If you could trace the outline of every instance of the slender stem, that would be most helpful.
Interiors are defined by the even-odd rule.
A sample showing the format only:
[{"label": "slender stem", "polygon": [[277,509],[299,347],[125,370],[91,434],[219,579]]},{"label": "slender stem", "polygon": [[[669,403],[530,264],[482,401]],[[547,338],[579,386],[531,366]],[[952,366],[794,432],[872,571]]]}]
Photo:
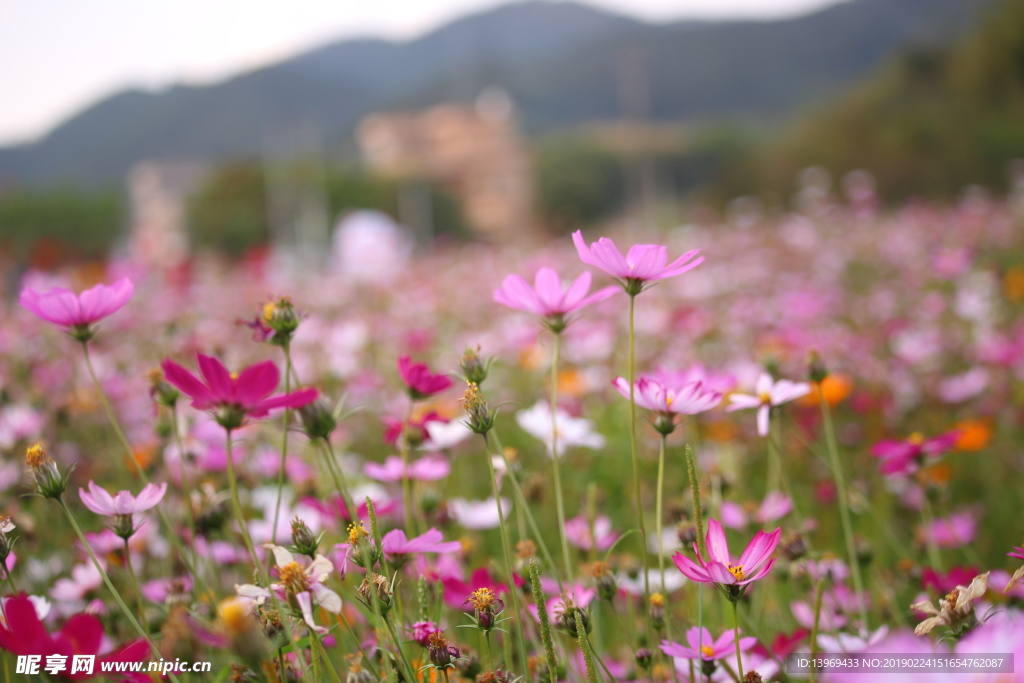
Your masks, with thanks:
[{"label": "slender stem", "polygon": [[[275,509],[273,518],[272,533],[276,535],[278,525],[283,493],[283,489],[287,459],[287,455],[289,428],[291,417],[291,411],[289,407],[285,407],[283,415],[281,457],[278,474]],[[282,346],[285,357],[285,395],[291,392],[291,368],[290,343],[286,338]],[[266,570],[269,574],[271,557],[268,553]]]},{"label": "slender stem", "polygon": [[179,416],[176,403],[171,406],[172,433],[179,455],[179,472],[182,484],[182,492],[185,498],[185,505],[190,531],[194,541],[196,530],[193,507],[192,506],[192,494],[191,479],[187,470],[187,453],[182,439],[178,422]]},{"label": "slender stem", "polygon": [[[513,571],[511,559],[512,555],[500,494],[500,490],[494,465],[490,452],[490,446],[487,434],[484,433],[485,454],[490,474],[493,492],[498,513],[499,523],[506,577],[513,602],[513,610],[517,621],[521,620],[521,609],[519,601],[519,592],[515,587],[515,577]],[[526,650],[521,621],[514,629],[517,635],[521,657],[526,657]],[[504,639],[506,654],[506,665],[511,668],[513,664],[510,648],[510,639]]]},{"label": "slender stem", "polygon": [[[73,528],[77,536],[89,555],[104,583],[113,596],[118,605],[130,623],[150,647],[153,653],[159,657],[159,652],[148,634],[139,623],[125,603],[120,594],[112,583],[104,568],[100,563],[78,524],[62,497],[56,499]],[[173,673],[168,673],[169,678],[177,683],[177,679]]]},{"label": "slender stem", "polygon": [[6,565],[6,559],[4,562],[0,562],[0,567],[2,567],[4,571],[5,578],[9,585],[14,595],[18,595],[18,590],[13,580],[13,578],[9,568]]},{"label": "slender stem", "polygon": [[236,477],[233,462],[231,430],[226,430],[226,457],[228,477],[234,516],[240,528],[244,544],[248,551],[255,566],[264,574],[265,570],[259,560],[249,534],[239,499]]},{"label": "slender stem", "polygon": [[923,504],[921,510],[921,514],[923,526],[923,533],[930,562],[937,571],[944,571],[944,567],[941,559],[941,555],[937,544],[931,531],[934,520],[934,516],[931,503],[928,497],[928,492],[926,491],[923,497]]},{"label": "slender stem", "polygon": [[658,560],[660,576],[660,582],[661,590],[665,591],[666,581],[664,556],[663,525],[663,495],[665,462],[667,443],[667,435],[662,435],[660,443],[656,497],[656,534],[658,546]]},{"label": "slender stem", "polygon": [[411,400],[408,413],[404,422],[402,432],[399,438],[400,454],[403,466],[402,477],[403,499],[406,533],[410,536],[414,535],[415,531],[413,514],[412,483],[411,479],[408,475],[410,452],[407,431],[409,427],[414,409],[415,401]]},{"label": "slender stem", "polygon": [[570,556],[565,530],[565,520],[564,503],[560,472],[560,458],[558,445],[557,405],[558,395],[558,369],[560,356],[561,334],[555,332],[552,353],[551,382],[551,407],[552,449],[552,466],[558,524],[558,530],[567,580],[571,580],[573,574]]},{"label": "slender stem", "polygon": [[312,639],[316,644],[320,654],[328,669],[331,675],[331,679],[336,683],[342,683],[340,678],[323,645],[321,641],[320,634],[311,630],[310,634]]},{"label": "slender stem", "polygon": [[738,600],[732,600],[733,621],[735,650],[736,651],[739,680],[743,681],[744,675],[740,645],[738,613]]},{"label": "slender stem", "polygon": [[395,645],[398,652],[400,662],[403,668],[403,677],[408,681],[418,681],[413,668],[407,658],[403,647],[390,618],[386,614],[382,618]]},{"label": "slender stem", "polygon": [[344,474],[343,468],[337,468],[336,456],[332,445],[328,438],[321,439],[324,449],[324,458],[330,475],[336,488],[341,496],[349,516],[351,523],[358,525],[358,510],[355,505],[354,501],[351,497]]},{"label": "slender stem", "polygon": [[[649,578],[649,560],[647,546],[647,537],[644,519],[640,480],[636,425],[637,417],[635,394],[635,294],[630,294],[629,318],[628,327],[628,375],[630,407],[630,435],[633,471],[634,491],[642,552],[644,579],[644,605],[649,604],[650,593]],[[650,623],[647,619],[648,640],[650,640]]]},{"label": "slender stem", "polygon": [[810,672],[810,683],[816,683],[818,670],[814,663],[818,653],[818,637],[822,607],[822,601],[825,577],[823,575],[817,582],[815,591],[814,614],[812,629],[810,636],[810,658],[812,662]]},{"label": "slender stem", "polygon": [[490,643],[490,630],[484,631],[484,644],[485,656],[490,671],[495,671],[495,664]]},{"label": "slender stem", "polygon": [[857,557],[848,503],[845,478],[839,456],[831,414],[824,392],[819,383],[818,390],[823,417],[824,430],[831,463],[831,467],[837,491],[837,496],[851,574],[857,595],[862,626],[865,630],[869,630],[867,607],[863,598],[864,586]]},{"label": "slender stem", "polygon": [[124,555],[126,564],[132,585],[135,592],[139,618],[142,619],[143,626],[148,630],[148,625],[145,620],[145,614],[142,595],[133,567],[131,560],[128,539],[124,539]]}]

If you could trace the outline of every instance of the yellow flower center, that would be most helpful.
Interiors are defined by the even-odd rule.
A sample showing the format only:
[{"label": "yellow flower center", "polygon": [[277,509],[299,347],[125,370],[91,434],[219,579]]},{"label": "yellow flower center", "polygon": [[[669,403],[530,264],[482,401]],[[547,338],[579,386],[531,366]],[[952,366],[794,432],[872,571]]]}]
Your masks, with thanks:
[{"label": "yellow flower center", "polygon": [[919,432],[915,432],[908,437],[907,441],[914,445],[920,445],[925,441],[923,434]]},{"label": "yellow flower center", "polygon": [[27,449],[26,454],[26,465],[32,469],[37,469],[42,466],[47,462],[48,458],[47,454],[40,443],[36,443]]},{"label": "yellow flower center", "polygon": [[649,599],[651,606],[656,607],[664,607],[665,603],[665,599],[663,595],[659,593],[652,593]]},{"label": "yellow flower center", "polygon": [[226,599],[220,603],[217,608],[217,613],[220,620],[225,626],[230,633],[237,634],[247,632],[251,626],[250,610],[246,602],[239,598],[234,597]]},{"label": "yellow flower center", "polygon": [[492,606],[497,597],[491,588],[483,587],[472,592],[467,601],[478,611],[483,611]]},{"label": "yellow flower center", "polygon": [[742,566],[735,566],[730,564],[728,568],[729,572],[735,577],[737,581],[743,581],[745,578],[745,573]]},{"label": "yellow flower center", "polygon": [[309,582],[303,569],[296,561],[283,566],[279,569],[281,581],[288,593],[295,595],[309,590]]},{"label": "yellow flower center", "polygon": [[671,407],[673,403],[675,398],[673,394],[669,392],[666,396],[666,405],[667,407]]},{"label": "yellow flower center", "polygon": [[700,647],[702,655],[706,658],[713,658],[714,652],[713,648],[707,645]]},{"label": "yellow flower center", "polygon": [[360,536],[367,536],[369,535],[363,526],[361,521],[358,526],[354,523],[351,523],[348,528],[348,541],[351,546],[357,546]]},{"label": "yellow flower center", "polygon": [[762,404],[771,404],[771,396],[769,392],[763,392],[757,395],[759,400]]},{"label": "yellow flower center", "polygon": [[276,302],[267,302],[263,307],[262,312],[262,316],[267,322],[271,322],[273,318],[276,307]]}]

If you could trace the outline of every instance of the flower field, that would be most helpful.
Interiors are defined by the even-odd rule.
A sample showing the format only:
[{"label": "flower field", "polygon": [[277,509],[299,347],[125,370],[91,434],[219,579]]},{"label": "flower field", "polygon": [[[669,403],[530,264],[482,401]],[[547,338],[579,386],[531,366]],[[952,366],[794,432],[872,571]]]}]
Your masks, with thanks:
[{"label": "flower field", "polygon": [[[0,644],[4,680],[25,679],[24,657],[38,656],[35,678],[194,681],[481,681],[911,681],[1024,681],[1024,432],[1024,202],[971,195],[953,207],[913,204],[882,211],[871,198],[805,200],[799,212],[725,224],[686,225],[663,233],[573,234],[542,247],[440,246],[416,256],[394,240],[367,241],[322,273],[292,273],[265,259],[231,266],[200,259],[179,271],[159,273],[119,260],[98,271],[27,272],[7,290],[0,328],[0,484],[5,492],[0,550],[5,566]],[[71,673],[73,655],[98,655],[97,662],[159,662],[162,672]],[[209,674],[168,663],[213,662]]]}]

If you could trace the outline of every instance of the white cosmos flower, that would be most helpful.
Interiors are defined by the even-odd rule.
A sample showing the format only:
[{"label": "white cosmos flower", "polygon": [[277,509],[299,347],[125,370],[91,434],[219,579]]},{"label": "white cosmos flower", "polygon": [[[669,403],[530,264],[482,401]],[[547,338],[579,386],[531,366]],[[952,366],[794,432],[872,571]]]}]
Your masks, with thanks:
[{"label": "white cosmos flower", "polygon": [[280,581],[266,588],[250,584],[235,585],[236,592],[240,597],[248,598],[257,604],[264,604],[272,595],[270,591],[274,591],[283,598],[294,597],[307,624],[311,629],[321,634],[325,633],[329,630],[317,625],[313,618],[313,602],[333,614],[341,613],[342,601],[339,595],[323,584],[334,570],[333,563],[325,557],[318,554],[311,562],[303,556],[297,559],[287,549],[267,542],[263,547],[273,551],[280,575]]},{"label": "white cosmos flower", "polygon": [[[468,529],[478,530],[496,528],[499,524],[498,508],[493,497],[480,501],[471,501],[461,498],[453,498],[448,501],[447,506],[449,515],[458,523]],[[501,498],[502,513],[506,516],[510,513],[512,506],[511,501],[506,498]]]},{"label": "white cosmos flower", "polygon": [[[595,426],[592,420],[581,418],[575,418],[560,408],[555,411],[555,427],[558,439],[558,455],[564,455],[566,448],[580,446],[595,449],[603,448],[606,442],[605,437],[594,430]],[[521,428],[546,444],[549,457],[552,450],[552,415],[550,406],[546,401],[540,400],[533,407],[516,413],[516,419]]]}]

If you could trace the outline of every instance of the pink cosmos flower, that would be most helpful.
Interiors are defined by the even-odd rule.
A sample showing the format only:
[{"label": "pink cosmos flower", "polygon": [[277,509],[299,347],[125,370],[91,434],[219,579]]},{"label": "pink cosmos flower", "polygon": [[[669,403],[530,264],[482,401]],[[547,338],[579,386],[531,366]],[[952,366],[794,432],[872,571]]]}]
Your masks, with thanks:
[{"label": "pink cosmos flower", "polygon": [[128,490],[122,490],[112,497],[107,491],[90,480],[88,492],[80,488],[80,497],[84,505],[94,513],[105,516],[131,516],[135,513],[148,510],[156,506],[163,498],[166,492],[167,484],[163,483],[158,486],[151,483],[142,488],[138,496],[133,496]]},{"label": "pink cosmos flower", "polygon": [[716,583],[723,586],[744,586],[767,575],[776,559],[768,559],[778,545],[781,534],[781,527],[769,534],[759,530],[746,547],[738,561],[732,562],[723,528],[717,520],[711,518],[708,522],[706,541],[708,561],[700,555],[698,543],[693,543],[698,562],[694,562],[680,552],[673,556],[673,561],[683,574],[694,581]]},{"label": "pink cosmos flower", "polygon": [[223,364],[215,358],[201,354],[196,354],[202,380],[173,361],[166,359],[161,364],[167,381],[193,399],[191,404],[195,409],[215,411],[215,417],[224,429],[232,430],[241,426],[246,417],[258,418],[265,417],[271,410],[284,407],[297,408],[313,402],[317,397],[317,389],[307,388],[271,397],[271,393],[277,388],[280,378],[278,369],[272,361],[266,361],[250,366],[236,375],[229,372]]},{"label": "pink cosmos flower", "polygon": [[589,521],[586,516],[579,516],[565,521],[565,535],[567,540],[577,547],[586,550],[595,549],[599,551],[604,551],[611,547],[619,537],[618,533],[613,530],[611,520],[606,516],[600,515],[595,518],[592,532]]},{"label": "pink cosmos flower", "polygon": [[[718,405],[722,399],[722,393],[705,388],[701,381],[682,384],[676,384],[669,381],[671,377],[663,374],[664,379],[647,376],[640,377],[634,384],[633,399],[637,405],[652,411],[657,415],[653,424],[656,430],[666,435],[676,430],[676,416],[702,413]],[[630,385],[626,378],[618,377],[611,383],[625,399],[630,399]]]},{"label": "pink cosmos flower", "polygon": [[387,457],[383,464],[369,462],[364,465],[363,472],[369,478],[384,482],[397,482],[407,478],[420,481],[435,481],[445,478],[450,473],[451,467],[447,460],[442,455],[430,455],[405,465],[400,457],[392,455]]},{"label": "pink cosmos flower", "polygon": [[78,294],[63,288],[55,287],[44,293],[38,291],[30,287],[23,289],[19,298],[19,304],[41,319],[62,327],[71,328],[73,335],[82,341],[87,341],[93,334],[91,325],[121,309],[132,297],[134,290],[133,282],[127,278],[122,278],[111,285],[99,284]]},{"label": "pink cosmos flower", "polygon": [[[106,640],[101,621],[91,614],[77,614],[69,618],[58,632],[51,635],[38,616],[36,609],[29,597],[23,594],[7,599],[4,605],[5,620],[0,622],[0,647],[16,655],[42,655],[41,668],[45,668],[47,656],[58,655],[66,657],[68,668],[60,674],[63,679],[74,681],[86,680],[100,673],[103,664],[113,662],[143,662],[149,655],[149,646],[142,640],[135,640],[122,647],[105,654],[100,654]],[[91,673],[82,672],[70,673],[70,662],[73,655],[99,655]],[[123,676],[126,680],[141,681],[150,680],[145,674]]]},{"label": "pink cosmos flower", "polygon": [[1006,555],[1011,557],[1024,560],[1024,547],[1014,547],[1012,551]]},{"label": "pink cosmos flower", "polygon": [[519,275],[508,275],[504,280],[501,287],[494,290],[493,297],[495,301],[508,307],[533,314],[545,319],[545,323],[555,332],[561,332],[567,323],[564,317],[591,304],[603,301],[614,295],[617,291],[615,287],[606,287],[588,296],[592,278],[590,272],[583,272],[564,292],[559,277],[553,269],[545,267],[538,270],[533,289]]},{"label": "pink cosmos flower", "polygon": [[946,518],[935,519],[927,526],[919,527],[919,536],[923,542],[931,542],[940,548],[957,548],[965,544],[971,543],[975,539],[977,528],[977,520],[972,512],[967,512],[956,513]]},{"label": "pink cosmos flower", "polygon": [[422,363],[413,363],[407,355],[398,359],[398,369],[402,380],[406,384],[411,397],[416,400],[423,399],[447,390],[454,384],[447,375],[431,373],[427,365]]},{"label": "pink cosmos flower", "polygon": [[[781,519],[791,512],[793,508],[792,500],[781,491],[770,491],[765,497],[760,506],[753,515],[753,520],[762,525]],[[735,529],[743,529],[750,523],[751,519],[744,507],[733,501],[723,501],[721,505],[721,522],[725,527]]]},{"label": "pink cosmos flower", "polygon": [[460,541],[442,542],[443,536],[441,531],[432,528],[423,534],[408,540],[403,530],[397,529],[388,532],[382,539],[382,549],[391,561],[399,556],[405,556],[422,553],[447,553],[458,552],[463,548]]},{"label": "pink cosmos flower", "polygon": [[577,231],[572,235],[579,257],[583,262],[603,270],[618,280],[628,292],[634,295],[642,291],[645,283],[668,278],[684,273],[703,262],[703,257],[697,257],[699,250],[690,250],[671,263],[667,263],[667,247],[660,245],[641,244],[632,246],[624,257],[612,240],[603,237],[588,247],[583,238],[581,231]]},{"label": "pink cosmos flower", "polygon": [[932,464],[937,461],[946,453],[954,448],[959,437],[959,432],[954,430],[927,439],[919,433],[914,433],[905,440],[884,440],[874,445],[871,454],[880,459],[880,472],[889,475],[911,475],[922,466]]},{"label": "pink cosmos flower", "polygon": [[[735,655],[735,632],[728,628],[718,639],[714,639],[707,628],[702,629],[695,626],[687,630],[686,635],[688,646],[668,641],[662,641],[661,648],[662,652],[671,657],[692,660],[712,661]],[[740,638],[739,643],[741,652],[746,652],[756,644],[756,637]]]},{"label": "pink cosmos flower", "polygon": [[778,406],[810,393],[811,389],[809,383],[786,380],[773,381],[771,375],[766,372],[760,375],[755,386],[755,395],[737,394],[730,395],[731,404],[726,410],[730,412],[743,409],[758,408],[757,419],[758,434],[763,437],[768,435],[770,412],[771,408]]}]

